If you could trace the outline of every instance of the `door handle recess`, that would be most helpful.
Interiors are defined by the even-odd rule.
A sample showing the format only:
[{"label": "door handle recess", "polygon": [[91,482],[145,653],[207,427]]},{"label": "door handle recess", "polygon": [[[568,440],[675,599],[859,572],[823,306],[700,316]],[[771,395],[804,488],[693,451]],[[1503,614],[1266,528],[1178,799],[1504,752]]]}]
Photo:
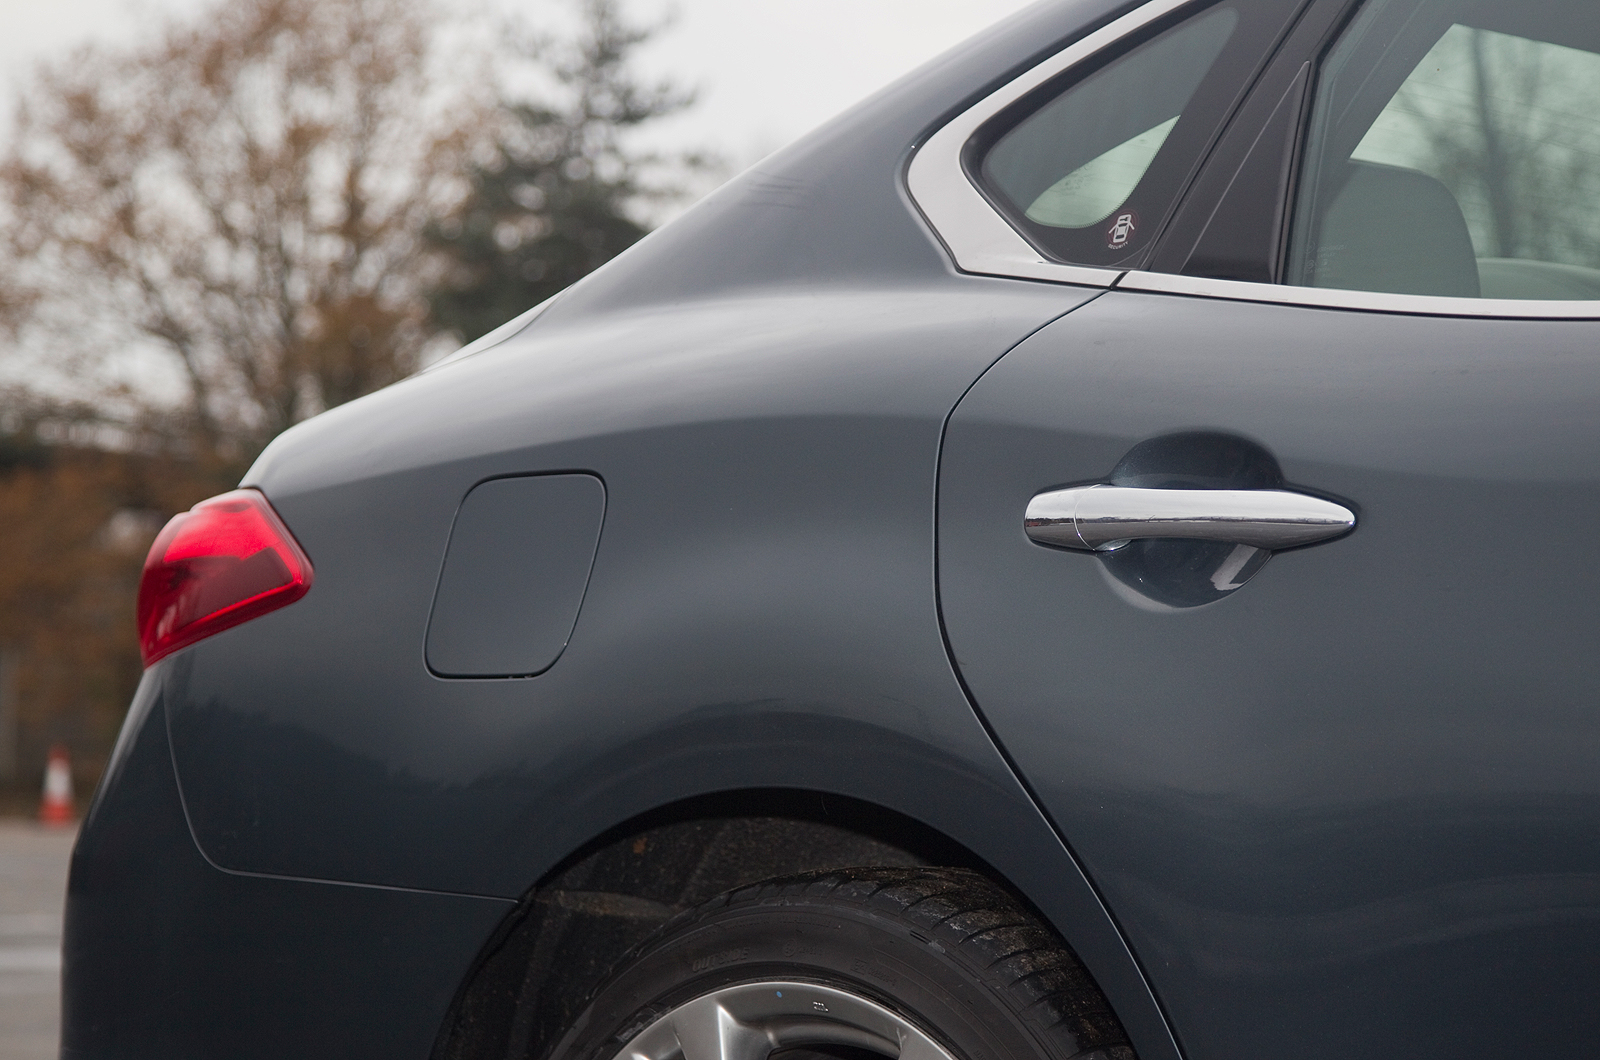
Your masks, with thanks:
[{"label": "door handle recess", "polygon": [[1169,538],[1223,542],[1275,550],[1312,544],[1345,534],[1356,526],[1356,515],[1344,505],[1286,490],[1147,489],[1096,484],[1044,492],[1034,497],[1026,509],[1025,530],[1030,539],[1043,544],[1087,551],[1112,551],[1136,539]]}]

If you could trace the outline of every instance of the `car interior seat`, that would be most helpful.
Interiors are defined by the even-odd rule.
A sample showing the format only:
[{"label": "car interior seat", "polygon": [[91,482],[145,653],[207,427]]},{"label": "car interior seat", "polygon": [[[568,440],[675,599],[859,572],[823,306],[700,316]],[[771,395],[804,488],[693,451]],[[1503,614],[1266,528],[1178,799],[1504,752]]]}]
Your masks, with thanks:
[{"label": "car interior seat", "polygon": [[1312,286],[1407,294],[1480,298],[1479,266],[1460,204],[1442,182],[1417,170],[1365,162],[1348,162],[1342,185],[1331,197],[1322,220]]},{"label": "car interior seat", "polygon": [[1483,297],[1525,300],[1600,300],[1600,270],[1580,265],[1525,259],[1486,258],[1478,262]]}]

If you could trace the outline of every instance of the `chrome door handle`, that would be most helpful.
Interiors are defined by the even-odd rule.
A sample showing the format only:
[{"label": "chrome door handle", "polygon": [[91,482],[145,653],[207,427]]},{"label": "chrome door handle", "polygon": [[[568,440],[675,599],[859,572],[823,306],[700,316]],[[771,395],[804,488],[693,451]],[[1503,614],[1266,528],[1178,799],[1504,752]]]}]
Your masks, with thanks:
[{"label": "chrome door handle", "polygon": [[1224,542],[1275,550],[1311,544],[1344,534],[1356,526],[1356,514],[1339,504],[1303,494],[1282,490],[1147,489],[1094,484],[1044,492],[1034,497],[1026,509],[1025,531],[1034,542],[1087,551],[1111,551],[1137,539],[1168,538]]}]

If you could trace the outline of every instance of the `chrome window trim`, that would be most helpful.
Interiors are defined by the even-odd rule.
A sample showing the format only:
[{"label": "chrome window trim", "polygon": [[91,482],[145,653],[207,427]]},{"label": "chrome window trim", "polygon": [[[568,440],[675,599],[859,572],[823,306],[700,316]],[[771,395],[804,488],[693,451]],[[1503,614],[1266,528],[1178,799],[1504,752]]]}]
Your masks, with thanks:
[{"label": "chrome window trim", "polygon": [[1347,309],[1381,313],[1468,318],[1588,320],[1600,320],[1600,301],[1582,300],[1559,301],[1461,298],[1303,287],[1139,271],[1126,272],[1115,285],[1117,289],[1316,308]]},{"label": "chrome window trim", "polygon": [[1153,0],[1036,65],[945,124],[915,150],[905,173],[908,194],[959,270],[980,275],[1294,306],[1442,317],[1515,319],[1600,320],[1600,301],[1553,301],[1455,298],[1302,287],[1064,264],[1047,260],[978,190],[966,175],[960,156],[967,142],[984,123],[1035,88],[1150,23],[1202,0]]},{"label": "chrome window trim", "polygon": [[909,194],[961,272],[1102,287],[1113,287],[1123,270],[1049,262],[999,213],[969,180],[960,161],[962,149],[981,125],[1034,89],[1147,24],[1199,0],[1153,0],[1067,47],[1003,86],[941,127],[913,154],[906,177]]}]

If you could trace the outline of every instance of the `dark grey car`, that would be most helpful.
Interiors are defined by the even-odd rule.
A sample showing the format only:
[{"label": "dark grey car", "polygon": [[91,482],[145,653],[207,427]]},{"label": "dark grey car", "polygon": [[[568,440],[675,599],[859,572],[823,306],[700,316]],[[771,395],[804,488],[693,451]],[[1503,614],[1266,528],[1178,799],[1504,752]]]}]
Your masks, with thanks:
[{"label": "dark grey car", "polygon": [[1033,6],[770,159],[590,278],[430,372],[305,423],[274,442],[237,490],[173,521],[151,552],[140,602],[148,670],[75,851],[67,920],[64,1057],[409,1057],[580,1060],[905,1060],[1580,1057],[1600,1038],[1600,9],[1590,0],[1061,0]]}]

